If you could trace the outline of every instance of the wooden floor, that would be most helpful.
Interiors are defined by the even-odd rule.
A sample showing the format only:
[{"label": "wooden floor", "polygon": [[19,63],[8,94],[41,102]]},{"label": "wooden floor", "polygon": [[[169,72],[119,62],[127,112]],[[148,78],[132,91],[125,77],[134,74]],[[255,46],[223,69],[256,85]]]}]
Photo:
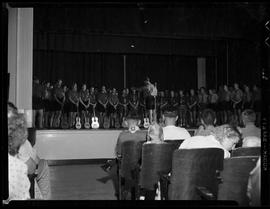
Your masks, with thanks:
[{"label": "wooden floor", "polygon": [[114,190],[112,181],[110,180],[105,183],[100,182],[97,179],[107,176],[107,173],[100,168],[101,164],[83,164],[81,165],[63,165],[49,166],[51,183],[52,195],[52,200],[116,200],[116,197],[114,195]]}]

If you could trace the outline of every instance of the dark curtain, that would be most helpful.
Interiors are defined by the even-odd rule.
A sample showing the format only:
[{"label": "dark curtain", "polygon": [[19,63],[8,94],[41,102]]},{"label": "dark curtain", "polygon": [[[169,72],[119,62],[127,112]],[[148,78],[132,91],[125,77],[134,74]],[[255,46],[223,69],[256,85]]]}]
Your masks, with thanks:
[{"label": "dark curtain", "polygon": [[158,89],[162,90],[169,89],[173,89],[177,90],[181,89],[196,88],[197,84],[197,70],[196,57],[183,56],[169,55],[128,55],[126,60],[127,64],[127,83],[133,86],[142,86],[144,79],[148,76],[153,82],[157,82]]},{"label": "dark curtain", "polygon": [[[123,54],[93,53],[75,53],[35,50],[34,53],[34,75],[43,81],[49,81],[54,82],[60,78],[69,86],[74,82],[77,82],[80,86],[83,82],[90,86],[102,87],[100,86],[103,85],[110,88],[114,87],[118,89],[123,88],[124,80]],[[165,55],[126,54],[126,79],[128,87],[141,87],[145,78],[149,76],[153,82],[157,82],[159,89],[181,89],[196,88],[197,84],[197,70],[196,57],[187,56]]]},{"label": "dark curtain", "polygon": [[76,82],[81,85],[81,84],[85,83],[92,86],[101,87],[101,85],[106,85],[107,87],[111,87],[122,88],[123,82],[120,78],[122,79],[123,75],[123,60],[122,56],[118,54],[90,53],[79,53],[51,51],[44,51],[34,50],[34,75],[44,81],[45,80],[53,82],[60,78],[69,86],[74,82]]}]

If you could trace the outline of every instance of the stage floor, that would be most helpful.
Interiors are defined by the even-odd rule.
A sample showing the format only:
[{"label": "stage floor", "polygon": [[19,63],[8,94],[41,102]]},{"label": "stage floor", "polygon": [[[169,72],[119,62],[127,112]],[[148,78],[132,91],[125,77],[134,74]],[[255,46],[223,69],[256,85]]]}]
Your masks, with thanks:
[{"label": "stage floor", "polygon": [[[110,159],[115,158],[115,148],[118,137],[120,133],[124,129],[119,129],[115,130],[111,129],[95,129],[83,130],[85,129],[77,130],[36,130],[36,140],[34,146],[40,158],[48,160],[63,160],[86,159]],[[193,136],[194,129],[187,129]]]}]

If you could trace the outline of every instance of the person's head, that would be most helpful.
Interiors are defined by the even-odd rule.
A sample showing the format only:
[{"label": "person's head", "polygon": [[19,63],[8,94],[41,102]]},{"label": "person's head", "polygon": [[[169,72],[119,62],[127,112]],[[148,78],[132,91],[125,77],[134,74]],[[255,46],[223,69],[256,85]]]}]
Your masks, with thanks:
[{"label": "person's head", "polygon": [[157,123],[154,123],[150,125],[148,129],[148,137],[150,141],[155,142],[163,142],[164,140],[163,130],[161,126]]},{"label": "person's head", "polygon": [[95,93],[95,88],[93,87],[90,88],[90,93],[93,94]]},{"label": "person's head", "polygon": [[238,83],[234,83],[234,87],[235,89],[239,89],[239,87]]},{"label": "person's head", "polygon": [[201,87],[200,89],[200,93],[203,94],[204,94],[206,90],[205,87]]},{"label": "person's head", "polygon": [[183,90],[179,90],[179,95],[182,96],[184,95],[184,91]]},{"label": "person's head", "polygon": [[67,85],[64,85],[63,87],[63,91],[66,92],[67,92],[68,88],[67,89]]},{"label": "person's head", "polygon": [[194,89],[190,89],[190,95],[193,96],[195,95],[195,93]]},{"label": "person's head", "polygon": [[101,89],[101,92],[104,93],[106,92],[106,87],[103,85]]},{"label": "person's head", "polygon": [[170,96],[173,97],[175,96],[175,94],[173,90],[170,91]]},{"label": "person's head", "polygon": [[147,85],[150,84],[150,78],[148,77],[147,76],[144,82],[146,86]]},{"label": "person's head", "polygon": [[164,97],[164,91],[160,91],[160,97]]},{"label": "person's head", "polygon": [[213,134],[215,137],[226,150],[230,151],[235,148],[236,144],[240,141],[241,135],[239,131],[236,127],[229,125],[221,125],[223,126],[216,127],[215,131]]},{"label": "person's head", "polygon": [[165,121],[165,126],[174,125],[175,125],[178,118],[177,110],[174,108],[170,107],[166,109],[165,109],[162,118],[163,116],[164,123]]},{"label": "person's head", "polygon": [[255,124],[256,118],[256,113],[251,109],[247,109],[243,111],[242,114],[242,120],[244,124],[244,125],[251,124]]},{"label": "person's head", "polygon": [[46,87],[49,88],[50,88],[51,85],[50,82],[46,82]]},{"label": "person's head", "polygon": [[8,112],[8,150],[9,154],[14,156],[15,155],[17,154],[20,147],[26,140],[28,135],[27,124],[23,114],[19,114],[15,109],[11,108],[9,111],[14,112],[12,113]]},{"label": "person's head", "polygon": [[253,91],[257,91],[258,90],[258,86],[257,85],[253,85]]},{"label": "person's head", "polygon": [[113,94],[116,94],[117,92],[115,88],[113,88],[112,91]]},{"label": "person's head", "polygon": [[209,94],[212,95],[213,94],[213,90],[211,89],[209,89]]},{"label": "person's head", "polygon": [[261,139],[259,137],[253,136],[248,136],[243,139],[242,147],[261,147]]},{"label": "person's head", "polygon": [[77,83],[73,83],[72,88],[74,91],[77,91]]},{"label": "person's head", "polygon": [[245,92],[249,92],[249,90],[250,90],[248,85],[244,85],[244,88]]},{"label": "person's head", "polygon": [[202,113],[201,120],[202,124],[207,125],[205,126],[210,126],[210,125],[214,126],[216,122],[216,116],[215,112],[211,109],[205,109]]},{"label": "person's head", "polygon": [[134,127],[139,125],[140,123],[140,117],[135,111],[131,111],[126,118],[126,124],[128,128],[134,128]]},{"label": "person's head", "polygon": [[228,86],[226,85],[224,85],[224,90],[227,91],[228,91]]},{"label": "person's head", "polygon": [[82,90],[85,91],[87,88],[86,84],[83,84],[82,86]]}]

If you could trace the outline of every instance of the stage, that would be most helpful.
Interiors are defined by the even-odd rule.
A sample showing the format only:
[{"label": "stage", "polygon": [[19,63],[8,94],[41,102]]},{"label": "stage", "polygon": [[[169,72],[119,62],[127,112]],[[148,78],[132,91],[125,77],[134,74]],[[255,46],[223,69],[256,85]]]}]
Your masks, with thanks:
[{"label": "stage", "polygon": [[[52,160],[65,160],[100,159],[110,159],[115,158],[115,151],[114,151],[119,133],[123,131],[123,129],[114,130],[110,129],[109,130],[99,129],[95,130],[92,129],[88,130],[36,130],[36,139],[34,147],[37,151],[37,153],[41,159]],[[188,129],[188,130],[192,136],[195,129]]]}]

